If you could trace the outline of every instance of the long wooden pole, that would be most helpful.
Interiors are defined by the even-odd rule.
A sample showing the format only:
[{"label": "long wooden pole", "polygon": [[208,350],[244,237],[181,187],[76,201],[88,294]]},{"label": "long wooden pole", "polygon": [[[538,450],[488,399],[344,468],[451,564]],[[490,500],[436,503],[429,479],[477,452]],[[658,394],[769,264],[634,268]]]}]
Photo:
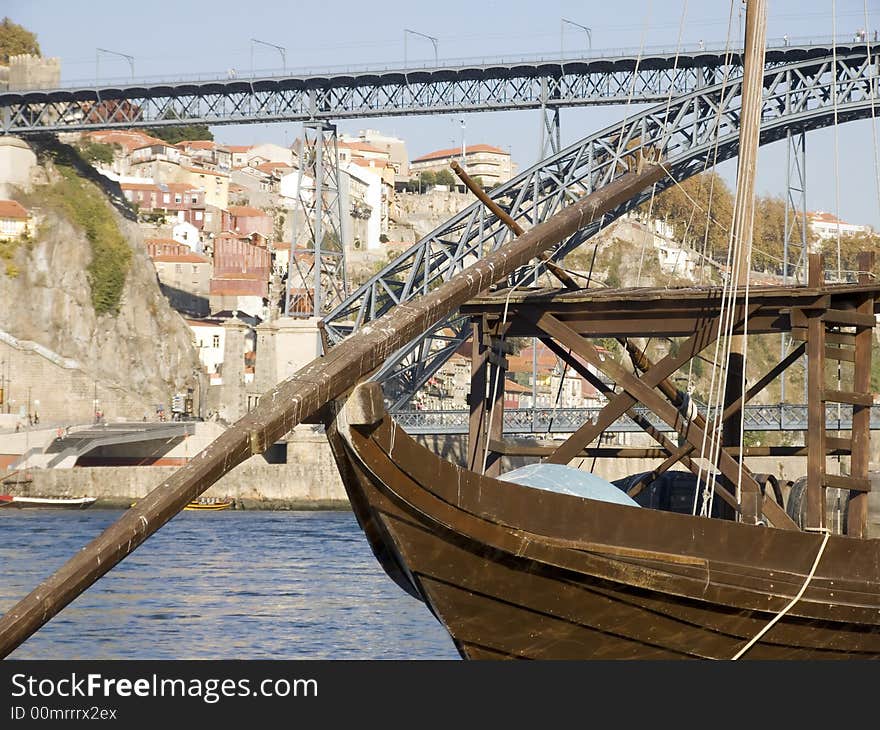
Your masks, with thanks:
[{"label": "long wooden pole", "polygon": [[227,472],[249,457],[262,452],[304,420],[316,414],[326,403],[344,394],[356,381],[382,364],[390,355],[496,282],[503,279],[567,237],[629,200],[638,192],[660,180],[665,173],[661,165],[652,164],[637,172],[627,173],[606,186],[590,194],[475,263],[427,295],[402,304],[363,328],[323,357],[319,357],[262,396],[256,408],[241,419],[127,512],[0,618],[0,658],[5,657],[43,625]]},{"label": "long wooden pole", "polygon": [[[739,149],[732,232],[732,241],[736,255],[731,271],[736,286],[744,286],[748,279],[750,267],[755,208],[754,184],[756,174],[761,115],[766,33],[766,0],[748,0],[746,15],[745,49],[742,100],[739,133]],[[725,411],[743,395],[746,343],[743,334],[731,338],[725,390]],[[740,447],[742,408],[733,411],[723,424],[723,445],[731,447]],[[742,521],[754,522],[759,514],[756,499],[745,499],[746,495],[742,495]]]}]

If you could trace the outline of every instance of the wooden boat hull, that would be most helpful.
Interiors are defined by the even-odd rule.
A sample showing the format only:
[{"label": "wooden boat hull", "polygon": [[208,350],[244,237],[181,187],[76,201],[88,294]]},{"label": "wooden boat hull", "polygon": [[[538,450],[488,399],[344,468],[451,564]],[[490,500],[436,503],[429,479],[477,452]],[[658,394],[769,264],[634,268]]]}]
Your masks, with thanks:
[{"label": "wooden boat hull", "polygon": [[[348,426],[343,410],[327,434],[358,519],[384,569],[400,585],[423,600],[448,631],[464,658],[620,659],[731,658],[781,612],[802,589],[825,539],[823,534],[792,531],[606,503],[534,489],[477,475],[442,459],[417,444],[387,417],[374,426]],[[746,659],[831,659],[880,657],[880,542],[833,535],[827,539],[816,573],[800,600],[745,654]]]},{"label": "wooden boat hull", "polygon": [[[47,508],[56,509],[86,509],[90,507],[95,503],[96,499],[92,497],[76,498],[37,498],[14,496],[9,496],[9,499],[0,498],[0,508],[39,508],[43,509]],[[4,498],[9,495],[3,495]]]}]

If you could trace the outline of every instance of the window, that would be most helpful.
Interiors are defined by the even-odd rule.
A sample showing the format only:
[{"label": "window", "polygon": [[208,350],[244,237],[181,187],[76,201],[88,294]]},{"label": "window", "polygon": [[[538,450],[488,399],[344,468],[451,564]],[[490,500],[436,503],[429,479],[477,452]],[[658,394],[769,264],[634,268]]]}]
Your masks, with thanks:
[{"label": "window", "polygon": [[163,193],[163,203],[168,204],[170,201],[170,197],[169,193]]},{"label": "window", "polygon": [[198,203],[198,198],[196,195],[192,195],[191,198],[191,203],[195,205],[196,204]]},{"label": "window", "polygon": [[175,264],[175,273],[180,274],[182,273],[182,265],[180,264]]},{"label": "window", "polygon": [[194,216],[195,220],[197,221],[201,221],[203,217],[203,215],[202,211],[195,211]]},{"label": "window", "polygon": [[176,193],[175,196],[175,203],[178,204],[182,203],[182,196],[180,193]]},{"label": "window", "polygon": [[193,265],[192,268],[192,272],[194,276],[198,274],[198,267],[197,265]]},{"label": "window", "polygon": [[213,335],[213,347],[215,348],[219,348],[220,344],[220,336],[218,335]]}]

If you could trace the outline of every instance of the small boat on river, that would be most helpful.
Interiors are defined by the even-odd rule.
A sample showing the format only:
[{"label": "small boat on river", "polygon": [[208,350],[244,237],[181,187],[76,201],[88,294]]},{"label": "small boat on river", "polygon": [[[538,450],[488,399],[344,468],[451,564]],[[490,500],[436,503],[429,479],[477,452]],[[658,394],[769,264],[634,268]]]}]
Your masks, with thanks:
[{"label": "small boat on river", "polygon": [[214,511],[230,509],[234,508],[234,500],[214,498],[200,498],[189,503],[184,507],[184,511]]},{"label": "small boat on river", "polygon": [[0,508],[52,508],[75,509],[86,509],[92,506],[95,502],[97,498],[91,497],[63,498],[61,497],[27,497],[12,495],[0,495]]}]

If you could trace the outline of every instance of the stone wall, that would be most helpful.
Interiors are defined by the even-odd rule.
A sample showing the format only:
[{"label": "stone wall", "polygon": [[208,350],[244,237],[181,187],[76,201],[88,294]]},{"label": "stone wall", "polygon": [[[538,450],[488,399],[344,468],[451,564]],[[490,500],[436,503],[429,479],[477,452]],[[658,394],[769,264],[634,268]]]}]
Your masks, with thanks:
[{"label": "stone wall", "polygon": [[3,412],[18,413],[26,424],[28,414],[38,414],[42,424],[65,424],[89,422],[94,419],[95,400],[108,419],[126,415],[137,419],[144,413],[152,414],[151,404],[122,387],[107,386],[83,369],[78,361],[62,357],[47,348],[31,341],[20,340],[0,330],[0,368],[4,389]]},{"label": "stone wall", "polygon": [[46,89],[58,88],[60,84],[61,70],[60,59],[56,57],[46,58],[30,54],[20,54],[9,57],[7,84],[9,90]]},{"label": "stone wall", "polygon": [[[340,508],[349,504],[325,437],[321,434],[301,434],[289,447],[288,464],[269,464],[260,456],[253,457],[235,468],[207,490],[203,497],[234,498],[239,506],[246,508],[300,508],[317,507]],[[9,492],[23,496],[93,496],[106,505],[126,506],[132,501],[143,497],[177,471],[177,467],[79,467],[71,469],[28,469],[29,481],[5,483]]]},{"label": "stone wall", "polygon": [[[204,496],[235,498],[245,508],[338,507],[347,505],[347,497],[324,434],[305,427],[297,430],[295,438],[287,444],[287,463],[269,464],[262,455],[253,457],[230,472],[208,490]],[[79,467],[71,469],[28,470],[29,481],[6,483],[9,492],[32,496],[94,496],[105,502],[124,504],[142,497],[175,472],[178,467],[135,467]],[[593,472],[609,481],[652,469],[659,463],[658,459],[597,460]],[[772,473],[783,479],[796,479],[805,474],[806,462],[800,457],[749,459],[752,471]],[[419,436],[416,440],[437,451],[450,461],[460,464],[463,460],[464,436]],[[502,468],[506,471],[534,461],[526,458],[505,458]],[[205,432],[190,445],[189,456],[216,432]],[[871,469],[877,471],[877,439],[873,443]],[[828,459],[829,472],[837,471],[837,459]],[[581,463],[575,460],[574,465],[589,469],[592,460],[586,459]],[[184,451],[188,447],[178,444],[177,451]]]}]

